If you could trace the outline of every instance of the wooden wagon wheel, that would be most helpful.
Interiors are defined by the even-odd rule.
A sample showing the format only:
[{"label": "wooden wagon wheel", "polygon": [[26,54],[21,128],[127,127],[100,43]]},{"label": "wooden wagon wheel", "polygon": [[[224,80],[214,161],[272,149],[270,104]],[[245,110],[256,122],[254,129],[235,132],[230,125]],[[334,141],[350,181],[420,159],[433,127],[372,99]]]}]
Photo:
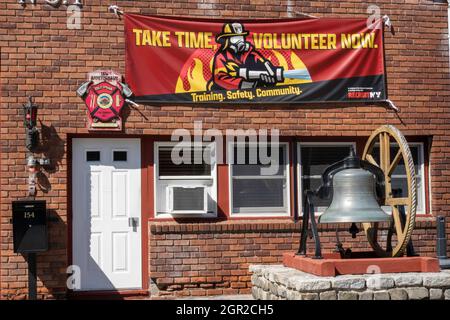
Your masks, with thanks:
[{"label": "wooden wagon wheel", "polygon": [[[380,205],[385,206],[390,206],[392,210],[392,215],[393,219],[387,233],[385,249],[380,243],[378,235],[379,227],[379,223],[363,223],[365,232],[370,244],[377,254],[382,257],[393,256],[402,256],[411,237],[415,222],[417,199],[416,179],[413,160],[410,149],[406,140],[402,133],[395,127],[391,125],[384,125],[377,129],[369,138],[364,150],[362,159],[367,161],[381,168],[385,175],[385,198]],[[403,158],[407,179],[407,192],[405,197],[394,197],[392,187],[391,176]],[[395,155],[391,155],[391,141],[396,142],[398,146],[398,150]],[[375,159],[374,152],[374,145],[379,144],[379,159]],[[403,220],[400,210],[404,209],[406,217]],[[393,247],[393,234],[396,233],[396,243]]]}]

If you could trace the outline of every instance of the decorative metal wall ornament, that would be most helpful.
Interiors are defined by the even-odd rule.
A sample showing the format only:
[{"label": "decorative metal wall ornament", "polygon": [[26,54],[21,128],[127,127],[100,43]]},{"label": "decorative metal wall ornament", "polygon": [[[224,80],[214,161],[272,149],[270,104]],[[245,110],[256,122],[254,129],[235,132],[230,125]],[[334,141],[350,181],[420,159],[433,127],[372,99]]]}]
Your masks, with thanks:
[{"label": "decorative metal wall ornament", "polygon": [[[362,159],[357,158],[352,150],[350,156],[328,167],[322,175],[322,184],[317,190],[305,190],[305,201],[299,251],[297,255],[306,255],[306,245],[308,233],[311,232],[315,242],[315,253],[313,257],[318,259],[322,258],[320,240],[314,214],[313,196],[328,200],[332,195],[332,204],[319,219],[318,223],[353,223],[349,230],[354,238],[358,230],[355,223],[362,223],[368,240],[377,255],[383,257],[396,257],[404,255],[405,249],[409,256],[414,255],[411,237],[415,222],[417,199],[416,179],[412,155],[406,140],[402,133],[392,125],[386,125],[377,129],[369,138],[364,150]],[[407,178],[407,189],[403,191],[406,196],[402,196],[392,188],[391,176],[403,159]],[[352,254],[350,249],[344,250],[338,238],[336,249],[344,258]],[[383,237],[378,235],[380,222],[388,222],[387,235]],[[392,215],[383,214],[380,209],[387,206],[391,208]],[[368,178],[364,171],[373,175],[374,180]],[[375,156],[375,146],[379,147],[379,154]],[[398,146],[397,150],[391,147],[391,142]]]},{"label": "decorative metal wall ornament", "polygon": [[133,93],[126,84],[122,82],[122,75],[111,70],[99,70],[89,73],[87,82],[83,83],[77,90],[77,94],[83,98],[87,107],[88,121],[88,128],[93,131],[98,130],[118,131],[122,130],[122,119],[121,112],[126,102],[133,104],[133,102],[127,98],[131,97]]}]

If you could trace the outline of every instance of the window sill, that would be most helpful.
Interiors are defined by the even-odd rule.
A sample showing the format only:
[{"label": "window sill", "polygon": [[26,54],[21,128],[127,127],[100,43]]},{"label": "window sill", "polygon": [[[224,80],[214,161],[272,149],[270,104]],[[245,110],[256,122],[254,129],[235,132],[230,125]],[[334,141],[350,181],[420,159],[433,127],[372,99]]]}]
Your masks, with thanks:
[{"label": "window sill", "polygon": [[291,217],[291,214],[286,212],[282,213],[262,213],[260,212],[256,213],[252,213],[248,212],[246,213],[231,213],[229,217],[230,219],[239,218],[257,218],[261,219],[272,218],[278,218],[282,217],[287,218]]},{"label": "window sill", "polygon": [[157,220],[178,219],[194,219],[192,218],[199,219],[213,219],[218,217],[216,212],[212,213],[198,214],[193,213],[191,214],[180,214],[160,213],[156,214],[154,218],[151,220]]},{"label": "window sill", "polygon": [[416,221],[426,221],[424,222],[430,221],[434,221],[436,220],[436,216],[435,216],[430,213],[417,213],[416,216]]},{"label": "window sill", "polygon": [[238,232],[243,233],[248,232],[252,233],[257,232],[278,232],[282,233],[287,232],[297,232],[300,228],[300,224],[295,222],[290,219],[283,218],[276,221],[273,219],[258,219],[258,222],[248,218],[243,220],[231,220],[204,222],[192,222],[182,223],[171,221],[157,221],[153,220],[150,224],[150,232],[154,234],[177,233],[181,234],[198,233],[219,233],[223,232],[228,233],[233,233]]}]

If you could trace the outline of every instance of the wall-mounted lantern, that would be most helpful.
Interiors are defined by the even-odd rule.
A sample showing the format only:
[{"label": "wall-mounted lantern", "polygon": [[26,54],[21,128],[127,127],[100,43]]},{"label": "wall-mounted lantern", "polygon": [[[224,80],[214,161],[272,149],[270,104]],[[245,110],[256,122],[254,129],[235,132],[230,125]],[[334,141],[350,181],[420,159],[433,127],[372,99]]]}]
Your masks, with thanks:
[{"label": "wall-mounted lantern", "polygon": [[28,197],[35,197],[36,193],[36,182],[37,176],[42,166],[46,166],[50,165],[50,159],[44,158],[36,159],[32,153],[36,151],[39,144],[39,131],[36,126],[37,125],[37,121],[38,105],[34,104],[30,96],[28,103],[24,104],[23,107],[24,124],[26,131],[26,147],[31,153],[27,157],[27,166],[29,175],[28,184]]},{"label": "wall-mounted lantern", "polygon": [[37,128],[36,129],[37,119],[38,105],[34,104],[30,95],[28,103],[23,105],[24,117],[24,123],[26,130],[26,146],[28,150],[33,151],[37,147],[39,140],[39,132]]}]

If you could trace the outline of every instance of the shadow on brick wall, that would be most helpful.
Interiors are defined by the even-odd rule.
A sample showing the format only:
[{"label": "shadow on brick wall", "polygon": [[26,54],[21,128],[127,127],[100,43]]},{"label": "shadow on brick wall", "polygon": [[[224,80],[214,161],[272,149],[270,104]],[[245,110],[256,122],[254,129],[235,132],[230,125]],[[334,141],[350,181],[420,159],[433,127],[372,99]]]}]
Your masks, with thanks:
[{"label": "shadow on brick wall", "polygon": [[50,165],[43,165],[43,170],[37,173],[37,183],[40,189],[44,193],[48,193],[51,189],[51,184],[48,178],[48,175],[57,172],[65,153],[65,145],[64,140],[60,138],[54,126],[52,125],[48,126],[40,122],[41,127],[40,132],[40,142],[38,147],[35,153],[41,157],[50,159]]},{"label": "shadow on brick wall", "polygon": [[58,171],[60,165],[65,153],[65,145],[64,140],[60,138],[54,126],[52,125],[48,126],[40,122],[41,126],[41,143],[36,153],[41,153],[45,157],[51,159],[51,164],[44,167],[45,171],[49,173],[53,173]]},{"label": "shadow on brick wall", "polygon": [[57,299],[64,298],[66,293],[66,283],[67,275],[65,271],[67,267],[67,223],[61,219],[56,209],[47,209],[48,227],[49,251],[37,254],[37,276],[42,285],[38,287],[38,298],[55,298]]}]

